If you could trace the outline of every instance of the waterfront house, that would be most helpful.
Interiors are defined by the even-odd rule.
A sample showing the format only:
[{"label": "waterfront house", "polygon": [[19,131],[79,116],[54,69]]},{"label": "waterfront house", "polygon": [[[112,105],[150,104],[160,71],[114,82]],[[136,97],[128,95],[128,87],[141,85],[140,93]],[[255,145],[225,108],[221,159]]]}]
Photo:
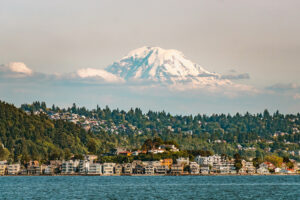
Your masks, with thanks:
[{"label": "waterfront house", "polygon": [[200,169],[199,165],[195,162],[191,162],[190,165],[190,173],[193,174],[199,174],[200,173]]},{"label": "waterfront house", "polygon": [[44,173],[46,175],[53,175],[54,173],[54,168],[50,165],[49,165],[45,168]]},{"label": "waterfront house", "polygon": [[60,173],[61,172],[62,162],[61,160],[50,160],[51,171],[52,169],[54,173]]},{"label": "waterfront house", "polygon": [[274,172],[276,173],[280,173],[281,172],[281,168],[277,168],[279,167],[275,168]]},{"label": "waterfront house", "polygon": [[8,175],[17,175],[19,173],[21,168],[20,164],[11,164],[7,166],[7,169]]},{"label": "waterfront house", "polygon": [[114,171],[115,163],[105,163],[103,164],[102,173],[104,175],[113,175],[114,173]]},{"label": "waterfront house", "polygon": [[209,174],[210,170],[210,167],[207,165],[204,165],[200,166],[200,173],[203,174]]},{"label": "waterfront house", "polygon": [[41,170],[40,165],[39,167],[39,162],[35,160],[36,161],[29,161],[26,165],[27,170],[27,174],[32,175],[40,175],[42,171]]},{"label": "waterfront house", "polygon": [[7,172],[7,165],[5,164],[0,164],[0,176],[2,176],[6,174]]},{"label": "waterfront house", "polygon": [[159,174],[167,174],[167,173],[169,169],[170,168],[166,165],[159,165],[161,166],[157,166],[155,170],[156,173]]},{"label": "waterfront house", "polygon": [[270,173],[268,167],[268,165],[264,163],[261,163],[259,166],[258,170],[257,168],[257,173],[260,174],[269,174]]},{"label": "waterfront house", "polygon": [[153,175],[155,172],[154,166],[151,164],[147,164],[149,165],[145,166],[145,174],[149,175]]},{"label": "waterfront house", "polygon": [[91,163],[87,160],[80,160],[78,168],[80,174],[87,174],[89,170],[90,164]]},{"label": "waterfront house", "polygon": [[88,174],[93,175],[98,175],[102,174],[102,165],[99,163],[90,163],[89,165]]},{"label": "waterfront house", "polygon": [[136,174],[144,174],[144,166],[141,164],[136,164],[136,165],[133,171],[135,175]]},{"label": "waterfront house", "polygon": [[183,174],[183,165],[179,164],[173,164],[171,167],[171,174],[175,175],[179,175]]},{"label": "waterfront house", "polygon": [[120,175],[122,174],[123,170],[123,166],[120,164],[116,164],[115,167],[115,174]]},{"label": "waterfront house", "polygon": [[129,175],[133,173],[133,170],[132,163],[125,163],[123,168],[124,170],[124,174]]},{"label": "waterfront house", "polygon": [[64,174],[72,174],[76,173],[78,166],[80,161],[78,160],[70,160],[68,161],[63,161],[62,164],[62,168],[61,173]]}]

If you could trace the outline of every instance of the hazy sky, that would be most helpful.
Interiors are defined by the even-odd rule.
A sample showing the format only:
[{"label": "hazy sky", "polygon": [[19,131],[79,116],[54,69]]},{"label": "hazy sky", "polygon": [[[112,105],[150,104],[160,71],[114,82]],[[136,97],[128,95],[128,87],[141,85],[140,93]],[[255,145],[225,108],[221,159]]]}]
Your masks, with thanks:
[{"label": "hazy sky", "polygon": [[[197,96],[196,100],[181,99],[182,95],[176,94],[176,101],[169,101],[167,96],[165,104],[158,105],[154,98],[148,103],[142,98],[135,98],[131,106],[168,110],[176,113],[176,107],[190,101],[192,105],[205,108],[205,112],[228,112],[249,110],[255,112],[265,108],[278,109],[288,112],[297,112],[300,107],[299,101],[300,97],[300,0],[260,0],[248,1],[226,0],[115,0],[53,0],[49,1],[31,0],[22,1],[18,0],[0,0],[0,64],[6,65],[11,62],[22,62],[34,71],[44,74],[60,74],[71,73],[81,68],[93,67],[98,68],[104,68],[116,61],[133,49],[143,46],[159,46],[167,49],[172,48],[183,52],[187,58],[201,65],[208,70],[226,75],[234,71],[240,74],[248,73],[250,78],[236,81],[263,90],[259,95],[235,99],[231,98]],[[77,92],[76,88],[68,88],[65,84],[40,87],[30,93],[26,91],[39,86],[32,82],[30,87],[27,79],[26,86],[13,78],[4,78],[0,76],[0,98],[17,104],[33,100],[44,100],[50,103],[65,105],[78,101],[81,105],[85,104],[92,105],[104,103],[118,107],[130,107],[122,101],[129,98],[125,93],[122,97],[110,93],[107,87],[101,86],[101,90],[105,91],[105,98],[100,94],[96,95],[98,88],[86,87],[80,96],[73,95],[63,98],[54,92],[60,91],[62,95],[67,91]],[[196,111],[185,106],[180,111],[188,113]],[[95,95],[92,99],[85,97],[90,95]],[[260,96],[269,92],[273,94]],[[253,100],[257,101],[256,105]]]}]

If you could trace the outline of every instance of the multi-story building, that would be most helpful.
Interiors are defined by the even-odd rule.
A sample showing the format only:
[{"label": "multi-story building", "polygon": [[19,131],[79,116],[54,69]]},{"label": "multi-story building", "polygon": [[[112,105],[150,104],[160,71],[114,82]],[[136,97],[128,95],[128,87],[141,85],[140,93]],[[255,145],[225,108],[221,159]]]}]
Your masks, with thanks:
[{"label": "multi-story building", "polygon": [[191,162],[190,165],[190,173],[193,174],[199,174],[200,173],[200,169],[199,165],[195,162]]},{"label": "multi-story building", "polygon": [[173,163],[173,159],[170,158],[161,160],[160,159],[161,165],[166,166],[169,168],[171,168],[171,166]]},{"label": "multi-story building", "polygon": [[89,170],[90,164],[91,163],[87,160],[80,160],[78,168],[80,174],[87,174]]},{"label": "multi-story building", "polygon": [[7,169],[8,175],[17,175],[20,171],[20,164],[11,164],[7,166]]},{"label": "multi-story building", "polygon": [[188,158],[180,157],[177,159],[176,160],[177,164],[180,165],[189,165],[189,158],[187,157]]},{"label": "multi-story building", "polygon": [[103,175],[113,175],[114,173],[114,171],[115,163],[104,163],[103,166],[102,171],[103,169],[102,173],[103,171]]},{"label": "multi-story building", "polygon": [[121,175],[123,172],[123,166],[120,164],[116,164],[115,167],[115,174],[117,175]]},{"label": "multi-story building", "polygon": [[136,164],[136,165],[133,171],[134,174],[144,174],[144,168],[143,164]]},{"label": "multi-story building", "polygon": [[173,164],[171,167],[171,174],[176,175],[184,174],[183,173],[183,165],[179,164]]},{"label": "multi-story building", "polygon": [[26,164],[27,168],[27,174],[32,175],[40,175],[42,172],[40,165],[39,167],[39,162],[37,161],[30,161]]},{"label": "multi-story building", "polygon": [[102,174],[102,165],[99,163],[90,163],[89,166],[88,172],[86,173],[93,175],[98,175]]},{"label": "multi-story building", "polygon": [[6,174],[7,172],[7,165],[5,164],[0,164],[0,176],[2,176]]},{"label": "multi-story building", "polygon": [[44,173],[46,175],[51,175],[55,173],[54,170],[54,168],[50,165],[49,165],[45,168]]},{"label": "multi-story building", "polygon": [[155,169],[153,165],[151,164],[147,164],[149,165],[145,166],[145,174],[149,175],[153,175],[155,173]]},{"label": "multi-story building", "polygon": [[133,170],[132,163],[126,163],[126,165],[125,163],[123,167],[124,171],[124,174],[127,175],[134,173],[133,172]]},{"label": "multi-story building", "polygon": [[62,166],[62,168],[61,173],[64,174],[73,174],[77,172],[77,169],[79,164],[79,160],[71,160],[69,161],[63,161]]},{"label": "multi-story building", "polygon": [[210,172],[210,167],[207,165],[204,165],[200,166],[200,173],[203,174],[209,174]]},{"label": "multi-story building", "polygon": [[167,173],[169,169],[170,168],[166,165],[159,165],[161,166],[157,166],[155,172],[158,174],[167,174]]},{"label": "multi-story building", "polygon": [[212,165],[216,164],[220,164],[222,161],[222,157],[218,155],[209,156],[207,157],[203,157],[199,155],[200,156],[196,156],[195,161],[196,162],[201,166],[204,165],[214,166]]}]

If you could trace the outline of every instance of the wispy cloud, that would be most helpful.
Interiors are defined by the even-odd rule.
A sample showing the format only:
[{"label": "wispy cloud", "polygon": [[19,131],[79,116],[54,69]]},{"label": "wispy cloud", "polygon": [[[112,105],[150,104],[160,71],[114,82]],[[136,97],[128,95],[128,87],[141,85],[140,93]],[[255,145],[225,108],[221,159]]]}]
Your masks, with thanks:
[{"label": "wispy cloud", "polygon": [[222,75],[221,77],[222,79],[235,80],[250,79],[250,75],[248,73],[244,73],[242,74],[234,74]]},{"label": "wispy cloud", "polygon": [[278,91],[285,91],[300,90],[300,86],[298,84],[294,83],[279,83],[277,84],[272,85],[266,88],[269,90]]}]

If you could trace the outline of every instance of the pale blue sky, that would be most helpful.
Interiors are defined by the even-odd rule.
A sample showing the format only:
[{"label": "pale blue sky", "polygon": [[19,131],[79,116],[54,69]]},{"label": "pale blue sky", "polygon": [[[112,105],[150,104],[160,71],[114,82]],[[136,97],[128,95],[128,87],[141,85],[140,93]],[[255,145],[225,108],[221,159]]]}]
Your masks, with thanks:
[{"label": "pale blue sky", "polygon": [[273,0],[240,1],[232,0],[153,0],[149,1],[141,0],[85,0],[54,0],[50,1],[30,0],[23,1],[15,0],[0,0],[0,64],[6,65],[11,62],[22,62],[34,71],[45,74],[62,74],[71,73],[81,68],[93,67],[102,69],[119,59],[133,49],[143,46],[159,46],[166,49],[173,48],[183,52],[187,58],[211,71],[226,75],[233,70],[238,74],[249,74],[250,78],[234,81],[258,88],[261,92],[252,96],[225,97],[221,95],[191,94],[187,96],[179,93],[166,95],[162,101],[160,95],[140,94],[131,91],[126,94],[122,88],[100,85],[84,85],[67,81],[47,80],[37,80],[33,78],[26,80],[0,77],[0,98],[7,101],[18,104],[35,100],[44,100],[49,104],[55,103],[63,106],[69,105],[73,102],[90,107],[105,104],[126,109],[132,106],[147,109],[167,110],[175,113],[216,112],[231,112],[242,111],[258,112],[265,108],[278,109],[284,112],[298,112],[300,105],[300,81],[298,77],[300,73],[300,1],[296,0],[277,1]]}]

